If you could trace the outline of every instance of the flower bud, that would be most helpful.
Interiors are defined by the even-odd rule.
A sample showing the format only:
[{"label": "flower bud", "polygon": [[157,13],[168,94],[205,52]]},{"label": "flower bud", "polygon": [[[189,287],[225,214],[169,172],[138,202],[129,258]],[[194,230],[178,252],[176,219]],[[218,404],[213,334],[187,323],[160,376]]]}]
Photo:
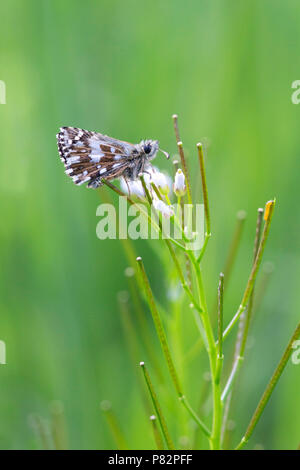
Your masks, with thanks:
[{"label": "flower bud", "polygon": [[174,192],[178,198],[179,197],[184,196],[185,192],[186,194],[185,178],[184,174],[181,169],[178,169],[175,176],[175,181],[173,187]]}]

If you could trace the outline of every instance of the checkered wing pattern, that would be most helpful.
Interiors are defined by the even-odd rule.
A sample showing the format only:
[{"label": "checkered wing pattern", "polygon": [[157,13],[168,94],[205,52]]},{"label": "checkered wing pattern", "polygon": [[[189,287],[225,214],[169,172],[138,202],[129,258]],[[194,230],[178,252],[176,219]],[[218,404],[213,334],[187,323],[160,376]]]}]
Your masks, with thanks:
[{"label": "checkered wing pattern", "polygon": [[62,127],[57,135],[57,140],[60,157],[65,166],[65,173],[70,176],[75,184],[80,185],[88,182],[88,187],[96,188],[102,185],[102,179],[110,180],[121,177],[129,166],[130,158],[138,153],[136,149],[135,145],[122,141],[94,132],[72,127]]}]

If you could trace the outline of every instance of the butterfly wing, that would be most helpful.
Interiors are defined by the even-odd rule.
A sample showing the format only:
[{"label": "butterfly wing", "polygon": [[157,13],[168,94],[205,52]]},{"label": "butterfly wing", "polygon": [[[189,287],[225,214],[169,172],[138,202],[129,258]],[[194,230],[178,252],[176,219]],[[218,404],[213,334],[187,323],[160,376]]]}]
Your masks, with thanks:
[{"label": "butterfly wing", "polygon": [[57,140],[60,157],[64,164],[66,169],[65,173],[70,176],[75,184],[80,185],[88,182],[88,187],[96,188],[102,184],[100,179],[112,179],[119,178],[124,172],[129,164],[129,157],[136,153],[135,145],[112,138],[102,134],[72,127],[62,127],[57,135]]}]

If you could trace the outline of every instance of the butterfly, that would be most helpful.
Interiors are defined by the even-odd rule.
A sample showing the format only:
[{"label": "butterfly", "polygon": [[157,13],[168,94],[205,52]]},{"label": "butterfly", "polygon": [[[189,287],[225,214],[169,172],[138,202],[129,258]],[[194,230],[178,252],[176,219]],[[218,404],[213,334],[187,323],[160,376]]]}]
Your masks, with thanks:
[{"label": "butterfly", "polygon": [[123,177],[126,180],[132,181],[138,178],[141,173],[146,172],[150,161],[154,158],[159,150],[169,158],[169,154],[159,148],[159,142],[156,140],[143,140],[137,144],[133,144],[106,136],[102,134],[73,127],[61,127],[60,131],[57,135],[57,141],[60,157],[65,166],[65,173],[70,176],[75,184],[80,185],[87,183],[87,187],[96,188],[102,185],[104,180],[111,180]]}]

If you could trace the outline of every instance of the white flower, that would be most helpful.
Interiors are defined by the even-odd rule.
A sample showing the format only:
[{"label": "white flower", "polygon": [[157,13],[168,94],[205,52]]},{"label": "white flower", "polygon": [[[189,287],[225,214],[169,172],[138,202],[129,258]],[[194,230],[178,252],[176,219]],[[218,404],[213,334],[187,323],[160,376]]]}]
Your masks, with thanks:
[{"label": "white flower", "polygon": [[145,194],[144,189],[140,180],[128,181],[127,179],[127,184],[124,178],[122,178],[121,181],[121,189],[127,194],[131,195],[136,196],[141,199],[145,198]]},{"label": "white flower", "polygon": [[[147,188],[152,196],[154,197],[154,192],[150,183],[153,182],[162,194],[168,194],[170,190],[171,186],[171,178],[163,173],[162,173],[156,168],[151,165],[148,165],[145,170],[143,174],[144,180]],[[126,182],[123,177],[121,180],[121,189],[127,194],[131,195],[136,196],[141,199],[146,197],[143,186],[139,178],[135,180]]]},{"label": "white flower", "polygon": [[153,167],[153,170],[151,174],[151,180],[156,186],[162,194],[167,195],[170,191],[171,185],[171,181],[169,177],[163,173],[159,171]]},{"label": "white flower", "polygon": [[179,197],[183,196],[185,194],[186,190],[185,182],[185,178],[184,174],[181,169],[178,169],[175,176],[175,180],[173,188],[175,194]]},{"label": "white flower", "polygon": [[162,200],[155,197],[153,200],[153,205],[156,210],[162,213],[162,215],[166,218],[170,218],[174,213],[173,208],[164,203]]}]

